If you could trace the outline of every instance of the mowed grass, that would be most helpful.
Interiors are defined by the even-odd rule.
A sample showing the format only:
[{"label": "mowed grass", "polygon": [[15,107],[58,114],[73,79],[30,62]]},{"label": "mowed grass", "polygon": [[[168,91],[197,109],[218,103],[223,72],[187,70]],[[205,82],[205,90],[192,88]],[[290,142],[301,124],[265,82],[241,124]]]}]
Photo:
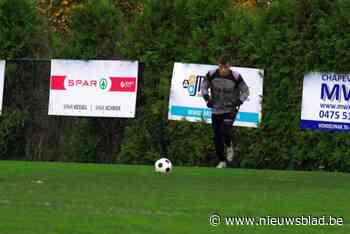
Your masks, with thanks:
[{"label": "mowed grass", "polygon": [[[194,233],[305,233],[337,233],[350,234],[350,174],[339,173],[228,169],[220,170],[213,168],[183,167],[175,167],[172,174],[166,176],[154,173],[150,166],[81,164],[0,161],[0,234],[76,234],[145,233],[154,234],[177,233],[181,234]],[[228,226],[224,224],[214,227],[209,224],[208,217],[213,213],[218,213],[224,216],[251,216],[255,217],[276,216],[291,216],[310,215],[315,216],[330,215],[344,218],[345,226]]]}]

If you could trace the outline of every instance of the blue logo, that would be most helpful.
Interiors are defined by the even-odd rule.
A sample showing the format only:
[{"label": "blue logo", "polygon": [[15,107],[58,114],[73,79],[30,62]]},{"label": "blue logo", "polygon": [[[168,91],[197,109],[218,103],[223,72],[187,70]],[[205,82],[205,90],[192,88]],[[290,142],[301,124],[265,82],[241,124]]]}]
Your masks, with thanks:
[{"label": "blue logo", "polygon": [[328,86],[326,83],[322,83],[321,90],[321,99],[325,101],[328,99],[328,100],[332,101],[336,100],[337,101],[341,101],[343,97],[345,101],[349,101],[350,99],[350,90],[347,86],[338,84],[336,84],[332,87]]},{"label": "blue logo", "polygon": [[204,78],[204,76],[202,76],[190,75],[189,78],[184,80],[183,83],[183,88],[187,89],[189,96],[201,96],[200,92],[202,81]]}]

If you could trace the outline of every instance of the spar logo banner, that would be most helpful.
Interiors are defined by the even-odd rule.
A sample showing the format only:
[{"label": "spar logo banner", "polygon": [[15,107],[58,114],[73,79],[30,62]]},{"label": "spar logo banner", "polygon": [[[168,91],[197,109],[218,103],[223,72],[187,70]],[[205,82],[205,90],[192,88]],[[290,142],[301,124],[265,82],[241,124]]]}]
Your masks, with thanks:
[{"label": "spar logo banner", "polygon": [[301,121],[300,125],[302,129],[315,129],[327,131],[350,131],[350,74],[324,73],[310,73],[304,76],[302,106]]},{"label": "spar logo banner", "polygon": [[[171,120],[182,120],[194,122],[203,121],[211,124],[211,109],[207,108],[206,104],[202,97],[200,90],[203,79],[209,70],[216,69],[218,66],[210,65],[189,64],[181,63],[175,63],[174,66],[171,87],[168,117]],[[250,95],[247,101],[242,105],[234,123],[235,126],[257,127],[261,120],[261,104],[263,92],[263,70],[239,67],[232,67],[231,69],[240,73],[249,87]]]},{"label": "spar logo banner", "polygon": [[0,115],[2,112],[2,106],[3,92],[5,76],[5,68],[6,62],[4,60],[0,60]]},{"label": "spar logo banner", "polygon": [[122,61],[90,60],[86,61],[74,60],[51,60],[51,67],[50,88],[49,109],[49,115],[80,116],[108,117],[135,118],[136,99],[138,76],[138,62]]}]

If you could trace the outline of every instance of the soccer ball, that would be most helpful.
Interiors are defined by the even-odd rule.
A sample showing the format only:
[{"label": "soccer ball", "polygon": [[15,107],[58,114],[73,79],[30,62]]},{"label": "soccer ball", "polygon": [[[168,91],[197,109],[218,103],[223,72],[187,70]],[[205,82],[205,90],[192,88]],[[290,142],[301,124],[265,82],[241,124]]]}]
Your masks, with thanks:
[{"label": "soccer ball", "polygon": [[170,160],[166,158],[162,158],[158,160],[155,163],[154,167],[156,172],[165,173],[170,173],[172,170],[172,164]]}]

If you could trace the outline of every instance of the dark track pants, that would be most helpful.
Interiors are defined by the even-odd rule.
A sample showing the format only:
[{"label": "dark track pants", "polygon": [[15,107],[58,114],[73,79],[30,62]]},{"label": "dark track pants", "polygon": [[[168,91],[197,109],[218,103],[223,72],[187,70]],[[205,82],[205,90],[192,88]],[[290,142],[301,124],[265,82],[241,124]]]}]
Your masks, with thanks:
[{"label": "dark track pants", "polygon": [[212,126],[214,133],[214,142],[215,146],[216,154],[220,161],[226,161],[226,158],[224,154],[224,146],[230,147],[231,146],[232,136],[233,126],[232,126],[236,116],[237,112],[237,111],[228,113],[220,114],[212,114]]}]

